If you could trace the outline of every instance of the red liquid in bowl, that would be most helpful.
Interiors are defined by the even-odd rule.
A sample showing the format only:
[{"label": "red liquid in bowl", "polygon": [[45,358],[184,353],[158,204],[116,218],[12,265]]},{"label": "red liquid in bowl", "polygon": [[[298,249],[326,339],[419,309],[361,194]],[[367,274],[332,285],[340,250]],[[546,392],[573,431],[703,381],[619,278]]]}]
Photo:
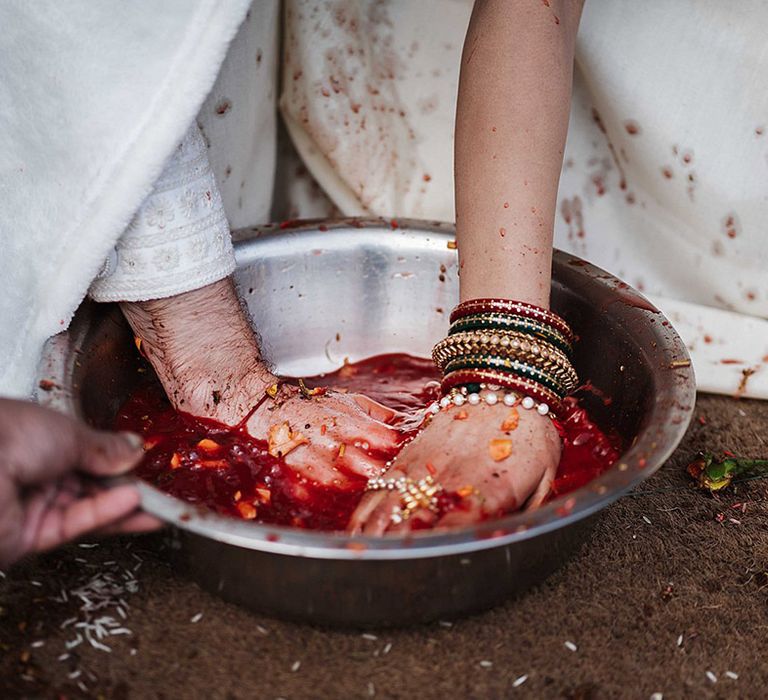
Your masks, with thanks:
[{"label": "red liquid in bowl", "polygon": [[[207,507],[221,514],[267,523],[319,530],[344,530],[363,493],[367,479],[348,474],[343,486],[323,486],[293,472],[282,460],[269,455],[266,442],[252,438],[244,429],[233,429],[215,422],[174,411],[157,382],[136,389],[118,412],[114,428],[139,433],[145,437],[146,455],[136,470],[139,476],[165,492],[194,504]],[[439,397],[438,373],[432,361],[402,355],[383,355],[345,366],[335,373],[307,381],[308,386],[319,385],[361,393],[415,418],[424,407]],[[563,453],[551,495],[558,496],[581,487],[610,467],[619,458],[620,440],[601,431],[574,399],[568,399],[566,408],[556,423],[563,440]],[[215,445],[200,444],[200,440],[212,440]]]}]

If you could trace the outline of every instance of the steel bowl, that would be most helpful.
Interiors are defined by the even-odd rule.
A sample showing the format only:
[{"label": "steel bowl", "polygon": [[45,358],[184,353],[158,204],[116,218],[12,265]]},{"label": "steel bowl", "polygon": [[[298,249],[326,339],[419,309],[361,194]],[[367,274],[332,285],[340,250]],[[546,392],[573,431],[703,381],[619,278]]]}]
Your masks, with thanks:
[{"label": "steel bowl", "polygon": [[[321,624],[363,627],[412,624],[486,609],[542,580],[575,553],[600,510],[658,470],[680,441],[692,416],[695,394],[694,376],[685,346],[670,324],[645,298],[617,278],[571,255],[556,251],[553,264],[552,303],[579,335],[574,358],[579,374],[612,400],[585,393],[583,399],[597,423],[621,433],[627,446],[617,465],[589,484],[532,512],[519,513],[464,529],[377,538],[349,536],[250,523],[201,511],[142,483],[142,508],[173,525],[180,561],[203,586],[226,599],[264,613]],[[304,376],[337,369],[347,357],[353,361],[379,353],[404,352],[428,358],[432,345],[447,333],[449,312],[458,299],[457,260],[452,226],[414,221],[387,222],[380,219],[306,223],[289,228],[274,226],[236,232],[237,284],[261,338],[264,353],[281,374]],[[85,302],[68,330],[49,341],[41,364],[39,401],[106,428],[138,379],[138,360],[128,327],[116,306]]]}]

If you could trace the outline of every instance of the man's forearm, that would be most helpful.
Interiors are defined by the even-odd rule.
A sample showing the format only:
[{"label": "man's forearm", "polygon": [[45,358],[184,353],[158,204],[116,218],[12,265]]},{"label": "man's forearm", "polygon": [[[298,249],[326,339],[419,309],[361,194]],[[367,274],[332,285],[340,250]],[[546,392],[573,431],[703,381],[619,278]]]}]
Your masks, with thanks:
[{"label": "man's forearm", "polygon": [[455,151],[457,230],[460,258],[461,298],[493,297],[512,298],[543,306],[549,305],[552,241],[557,192],[569,115],[575,39],[582,8],[581,0],[477,0],[464,46],[458,99]]},{"label": "man's forearm", "polygon": [[[177,408],[197,415],[214,416],[225,422],[233,422],[247,413],[250,408],[246,401],[254,396],[254,383],[263,383],[265,389],[274,379],[262,362],[256,338],[243,310],[231,279],[226,279],[196,290],[165,299],[120,304],[141,345],[141,349],[152,364],[169,397]],[[245,393],[240,389],[247,383],[250,391]]]}]

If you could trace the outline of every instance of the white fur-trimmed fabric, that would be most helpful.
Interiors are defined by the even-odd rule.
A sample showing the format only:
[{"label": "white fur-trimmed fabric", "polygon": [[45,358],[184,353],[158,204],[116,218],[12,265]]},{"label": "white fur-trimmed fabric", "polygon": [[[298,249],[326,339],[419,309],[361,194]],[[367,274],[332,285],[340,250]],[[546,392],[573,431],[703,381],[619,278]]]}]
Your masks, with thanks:
[{"label": "white fur-trimmed fabric", "polygon": [[216,78],[229,45],[248,9],[249,0],[165,0],[161,4],[152,0],[38,1],[11,0],[0,4],[0,238],[3,253],[0,260],[0,394],[28,396],[43,341],[65,327],[103,263],[197,113]]}]

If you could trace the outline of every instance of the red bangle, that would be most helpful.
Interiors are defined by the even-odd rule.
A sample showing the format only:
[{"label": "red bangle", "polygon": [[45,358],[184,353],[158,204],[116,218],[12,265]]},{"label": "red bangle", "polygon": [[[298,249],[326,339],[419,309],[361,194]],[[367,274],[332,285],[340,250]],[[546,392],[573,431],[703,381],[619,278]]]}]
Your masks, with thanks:
[{"label": "red bangle", "polygon": [[558,396],[538,383],[521,378],[515,375],[508,375],[490,370],[460,370],[450,373],[444,377],[441,383],[442,394],[447,394],[452,388],[463,385],[484,383],[493,384],[519,392],[524,396],[529,396],[541,403],[546,403],[553,412],[558,413],[562,406],[562,401]]},{"label": "red bangle", "polygon": [[450,322],[453,323],[459,319],[472,314],[483,313],[502,313],[511,314],[542,322],[558,330],[571,343],[575,341],[575,336],[564,319],[550,310],[528,303],[511,300],[488,298],[479,298],[463,302],[454,308],[450,316]]}]

